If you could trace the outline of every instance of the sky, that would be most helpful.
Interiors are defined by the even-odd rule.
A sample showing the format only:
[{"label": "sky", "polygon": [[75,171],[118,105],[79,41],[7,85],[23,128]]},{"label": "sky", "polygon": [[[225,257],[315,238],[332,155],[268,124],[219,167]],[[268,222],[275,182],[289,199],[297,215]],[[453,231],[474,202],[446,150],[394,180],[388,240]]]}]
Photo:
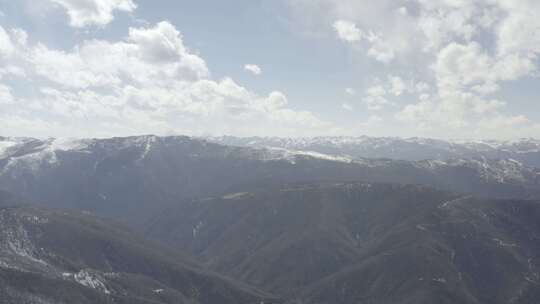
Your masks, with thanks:
[{"label": "sky", "polygon": [[228,1],[202,0],[0,0],[0,135],[39,137],[102,137],[146,134],[169,135],[173,134],[300,137],[311,136],[374,136],[429,137],[447,139],[512,139],[526,137],[540,138],[540,0],[232,0]]}]

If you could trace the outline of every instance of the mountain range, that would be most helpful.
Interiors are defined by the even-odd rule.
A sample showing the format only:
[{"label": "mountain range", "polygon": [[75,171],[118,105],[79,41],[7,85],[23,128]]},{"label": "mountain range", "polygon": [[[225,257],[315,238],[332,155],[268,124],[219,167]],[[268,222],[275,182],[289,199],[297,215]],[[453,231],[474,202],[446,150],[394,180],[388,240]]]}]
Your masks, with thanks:
[{"label": "mountain range", "polygon": [[372,303],[462,303],[466,304],[533,303],[540,297],[540,142],[530,139],[508,142],[447,142],[438,140],[385,138],[313,138],[309,139],[161,136],[150,135],[107,139],[45,139],[0,137],[0,299],[5,303],[285,303],[289,304]]},{"label": "mountain range", "polygon": [[434,160],[443,160],[465,158],[514,159],[528,166],[540,167],[540,140],[529,138],[524,138],[516,140],[478,140],[474,141],[460,140],[443,140],[424,138],[371,137],[366,136],[356,137],[325,137],[303,138],[250,137],[243,137],[223,136],[221,137],[204,137],[203,139],[226,145],[262,148],[275,148],[296,151],[310,151],[330,155],[353,158],[386,158],[416,161],[429,159]]}]

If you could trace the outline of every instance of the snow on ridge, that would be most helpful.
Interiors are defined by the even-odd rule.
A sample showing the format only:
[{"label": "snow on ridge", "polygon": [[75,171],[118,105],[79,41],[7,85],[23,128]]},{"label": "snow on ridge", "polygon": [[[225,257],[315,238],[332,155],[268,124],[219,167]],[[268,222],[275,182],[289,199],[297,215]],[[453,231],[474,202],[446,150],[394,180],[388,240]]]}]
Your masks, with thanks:
[{"label": "snow on ridge", "polygon": [[[38,170],[42,164],[55,165],[58,161],[57,152],[61,152],[76,151],[81,152],[86,150],[92,141],[87,139],[59,138],[52,138],[43,141],[33,140],[37,145],[28,152],[18,156],[10,157],[9,153],[2,155],[0,148],[0,157],[9,157],[9,160],[7,164],[0,173],[0,175],[12,168],[22,166],[34,172]],[[16,145],[11,145],[9,149],[17,149],[24,151],[26,144],[32,141],[27,139],[23,139],[16,142]],[[5,152],[10,150],[4,150]]]},{"label": "snow on ridge", "polygon": [[106,294],[110,294],[111,293],[107,288],[103,282],[104,280],[87,270],[82,270],[77,273],[73,275],[74,280],[78,283],[86,287],[91,288],[104,293]]},{"label": "snow on ridge", "polygon": [[12,141],[8,139],[9,140],[4,140],[0,141],[0,158],[6,157],[5,156],[10,149],[15,147],[20,144],[16,141]]},{"label": "snow on ridge", "polygon": [[51,151],[79,151],[88,148],[89,142],[90,141],[82,139],[64,138],[57,138],[51,140],[48,146],[48,150]]},{"label": "snow on ridge", "polygon": [[434,170],[447,167],[465,167],[473,169],[477,171],[483,179],[496,181],[500,183],[515,182],[515,181],[524,182],[528,180],[528,175],[534,175],[534,169],[527,167],[522,163],[514,159],[488,159],[484,157],[479,158],[465,159],[462,158],[445,161],[437,160],[429,160],[416,162],[417,167]]},{"label": "snow on ridge", "polygon": [[[399,143],[406,143],[432,147],[450,151],[458,147],[483,152],[493,150],[509,149],[516,152],[540,152],[540,140],[531,138],[524,138],[513,140],[486,140],[452,139],[448,140],[419,137],[402,138],[398,137],[342,136],[329,136],[290,138],[282,137],[247,137],[247,138],[228,136],[218,136],[216,137],[207,137],[203,139],[218,143],[256,147],[277,147],[301,150],[315,145],[330,146],[338,148],[348,146],[369,147],[374,148],[389,146]],[[531,148],[527,150],[523,150],[522,145],[530,146]]]},{"label": "snow on ridge", "polygon": [[287,160],[292,163],[295,163],[296,157],[305,156],[324,160],[340,162],[351,163],[354,161],[349,157],[325,154],[317,152],[312,151],[290,150],[290,149],[274,147],[269,147],[265,150],[271,153],[267,154],[265,160],[279,160],[283,159]]}]

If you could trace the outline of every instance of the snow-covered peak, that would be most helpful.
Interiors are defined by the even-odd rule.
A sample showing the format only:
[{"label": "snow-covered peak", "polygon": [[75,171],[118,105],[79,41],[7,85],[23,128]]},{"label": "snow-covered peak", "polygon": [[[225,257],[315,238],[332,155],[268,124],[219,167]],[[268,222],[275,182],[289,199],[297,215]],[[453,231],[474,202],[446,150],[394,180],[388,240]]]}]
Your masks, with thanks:
[{"label": "snow-covered peak", "polygon": [[23,138],[2,138],[0,141],[0,158],[9,160],[2,170],[1,174],[15,167],[28,169],[32,172],[38,171],[43,164],[52,165],[57,164],[59,152],[82,152],[87,149],[92,140],[87,140],[63,138],[54,138],[43,140]]}]

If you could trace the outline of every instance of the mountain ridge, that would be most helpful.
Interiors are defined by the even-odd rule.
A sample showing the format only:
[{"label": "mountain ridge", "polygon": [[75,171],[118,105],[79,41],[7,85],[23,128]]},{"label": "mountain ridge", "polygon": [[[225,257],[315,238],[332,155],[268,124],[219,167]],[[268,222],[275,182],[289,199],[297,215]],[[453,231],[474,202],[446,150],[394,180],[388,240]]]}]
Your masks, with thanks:
[{"label": "mountain ridge", "polygon": [[302,303],[396,303],[490,303],[529,303],[540,294],[538,260],[540,228],[537,219],[540,214],[540,201],[498,200],[480,199],[457,193],[449,193],[423,186],[367,183],[329,183],[285,186],[279,191],[273,189],[250,193],[236,193],[211,199],[201,199],[166,211],[148,227],[150,236],[189,250],[211,268]]}]

